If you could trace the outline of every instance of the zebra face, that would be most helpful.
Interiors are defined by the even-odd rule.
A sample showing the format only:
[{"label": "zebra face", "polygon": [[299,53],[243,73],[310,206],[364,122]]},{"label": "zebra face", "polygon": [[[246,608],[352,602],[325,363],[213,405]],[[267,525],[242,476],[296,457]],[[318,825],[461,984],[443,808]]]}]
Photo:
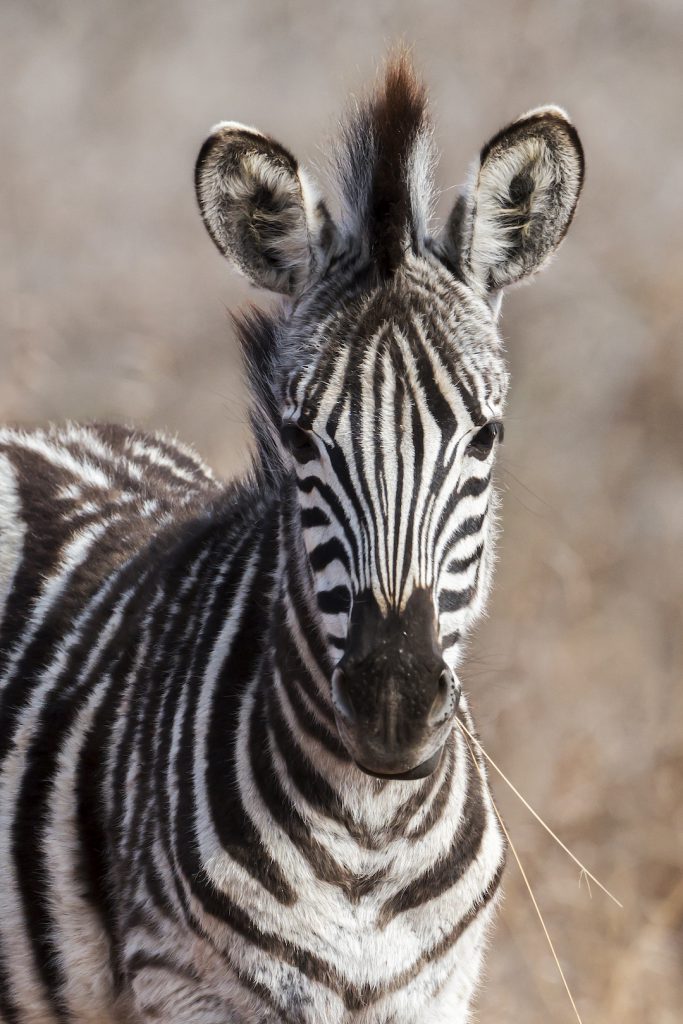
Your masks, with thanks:
[{"label": "zebra face", "polygon": [[201,149],[196,168],[196,190],[205,224],[220,250],[256,284],[288,296],[281,314],[273,319],[254,317],[241,338],[257,409],[253,419],[266,477],[292,499],[304,573],[327,645],[330,694],[341,739],[358,765],[376,775],[408,778],[422,777],[435,767],[457,710],[460,690],[455,673],[463,635],[482,608],[489,584],[494,511],[491,472],[500,440],[507,378],[495,321],[503,289],[536,272],[553,254],[571,222],[583,179],[583,156],[577,133],[562,110],[548,106],[528,113],[494,136],[481,151],[469,185],[457,201],[443,231],[432,237],[429,222],[434,156],[424,91],[400,61],[374,96],[359,105],[343,128],[335,162],[341,215],[336,223],[314,185],[289,151],[270,138],[234,122],[220,123]]},{"label": "zebra face", "polygon": [[493,517],[491,479],[496,450],[503,436],[502,418],[507,379],[501,344],[489,305],[455,280],[435,258],[410,259],[389,282],[380,280],[317,321],[306,347],[300,342],[312,307],[320,310],[323,300],[316,294],[301,302],[290,322],[306,358],[288,377],[280,432],[296,482],[301,531],[314,591],[334,670],[330,683],[339,732],[358,765],[375,774],[417,778],[434,768],[457,711],[460,689],[455,671],[463,635],[483,605],[490,577]]}]

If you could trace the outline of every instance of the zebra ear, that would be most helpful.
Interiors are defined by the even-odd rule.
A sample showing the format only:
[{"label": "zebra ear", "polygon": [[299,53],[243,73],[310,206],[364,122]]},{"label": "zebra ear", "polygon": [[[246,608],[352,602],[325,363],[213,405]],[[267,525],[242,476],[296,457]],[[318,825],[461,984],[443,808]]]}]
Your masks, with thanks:
[{"label": "zebra ear", "polygon": [[456,205],[445,229],[444,250],[463,272],[491,294],[518,282],[542,268],[560,244],[572,220],[583,182],[584,158],[579,136],[563,110],[549,106],[531,111],[495,135],[483,148],[469,189]]},{"label": "zebra ear", "polygon": [[216,126],[200,150],[195,169],[195,188],[203,220],[211,237],[221,252],[256,285],[280,293],[295,295],[302,291],[315,271],[335,231],[330,215],[315,188],[289,152],[280,144],[255,130],[233,122],[223,122]]}]

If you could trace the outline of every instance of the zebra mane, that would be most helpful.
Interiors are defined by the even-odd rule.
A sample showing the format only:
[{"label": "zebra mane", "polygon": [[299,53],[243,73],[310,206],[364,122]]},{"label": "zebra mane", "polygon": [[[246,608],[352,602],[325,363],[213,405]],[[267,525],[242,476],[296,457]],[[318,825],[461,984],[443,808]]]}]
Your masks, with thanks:
[{"label": "zebra mane", "polygon": [[280,415],[275,383],[277,373],[279,317],[255,306],[251,307],[232,315],[247,379],[250,401],[249,415],[255,446],[252,470],[259,484],[268,488],[278,489],[282,478],[283,466],[278,434]]},{"label": "zebra mane", "polygon": [[431,121],[428,115],[426,87],[416,76],[407,52],[401,51],[388,61],[383,78],[370,95],[358,101],[342,123],[340,137],[336,149],[334,174],[340,193],[344,231],[363,246],[382,274],[392,274],[408,247],[419,253],[422,249],[432,205],[434,156]]}]

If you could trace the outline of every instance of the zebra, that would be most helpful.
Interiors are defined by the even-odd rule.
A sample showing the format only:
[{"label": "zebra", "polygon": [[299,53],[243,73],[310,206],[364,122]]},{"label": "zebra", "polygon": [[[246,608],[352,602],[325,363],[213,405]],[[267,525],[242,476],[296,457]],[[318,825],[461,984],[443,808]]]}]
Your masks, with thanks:
[{"label": "zebra", "polygon": [[499,894],[506,850],[483,768],[455,723],[475,728],[457,673],[468,631],[484,607],[491,580],[497,505],[491,481],[509,380],[497,321],[502,291],[537,272],[553,255],[571,222],[583,181],[582,145],[564,110],[551,106],[534,109],[495,134],[483,149],[442,230],[430,233],[435,157],[426,92],[406,56],[398,56],[343,120],[333,159],[336,211],[288,150],[265,134],[232,121],[217,124],[199,153],[194,180],[202,218],[219,251],[255,285],[281,296],[270,313],[252,309],[236,319],[252,400],[253,460],[245,476],[225,485],[187,447],[163,435],[98,423],[0,430],[0,1018],[4,1024],[434,1024],[467,1020]]}]

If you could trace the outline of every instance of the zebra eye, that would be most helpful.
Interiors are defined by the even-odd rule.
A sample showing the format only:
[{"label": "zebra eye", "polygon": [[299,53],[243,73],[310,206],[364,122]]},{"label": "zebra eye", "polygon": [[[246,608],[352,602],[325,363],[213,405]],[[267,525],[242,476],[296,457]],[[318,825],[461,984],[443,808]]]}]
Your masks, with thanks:
[{"label": "zebra eye", "polygon": [[467,450],[468,454],[475,458],[482,460],[486,459],[490,453],[496,440],[502,444],[504,437],[504,430],[503,423],[499,421],[491,421],[483,426],[472,439],[469,444]]},{"label": "zebra eye", "polygon": [[318,454],[317,448],[312,436],[309,432],[292,422],[283,424],[281,431],[281,436],[283,443],[293,456],[299,463],[304,464],[316,458]]}]

